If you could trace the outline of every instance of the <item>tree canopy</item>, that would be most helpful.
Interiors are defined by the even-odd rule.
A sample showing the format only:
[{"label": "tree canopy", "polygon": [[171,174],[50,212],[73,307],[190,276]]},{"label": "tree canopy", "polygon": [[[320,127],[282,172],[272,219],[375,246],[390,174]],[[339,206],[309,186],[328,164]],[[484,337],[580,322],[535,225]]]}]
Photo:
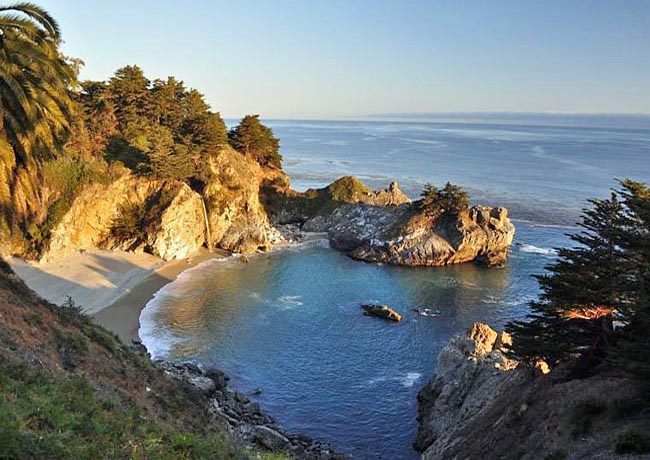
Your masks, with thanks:
[{"label": "tree canopy", "polygon": [[0,113],[3,132],[12,148],[17,163],[24,164],[53,154],[69,132],[75,106],[71,97],[71,90],[76,82],[76,69],[59,53],[60,34],[58,24],[47,11],[31,3],[21,2],[8,6],[0,6]]},{"label": "tree canopy", "polygon": [[645,362],[640,345],[648,346],[647,329],[650,324],[650,310],[648,292],[650,281],[650,191],[645,185],[631,181],[623,181],[621,190],[616,191],[606,200],[590,200],[590,208],[583,210],[582,232],[568,236],[576,243],[575,247],[558,249],[558,260],[548,268],[548,274],[537,276],[542,292],[539,300],[531,304],[532,311],[527,320],[510,322],[508,329],[515,337],[511,353],[516,358],[529,362],[541,359],[552,365],[564,362],[574,362],[577,375],[589,373],[602,364],[614,362],[629,370],[644,370],[650,377],[650,366]]},{"label": "tree canopy", "polygon": [[431,184],[427,182],[421,195],[421,199],[416,202],[416,206],[422,211],[436,217],[446,212],[455,215],[467,210],[469,207],[469,195],[462,187],[447,182],[443,188],[439,189]]},{"label": "tree canopy", "polygon": [[160,178],[184,180],[196,176],[201,176],[205,156],[218,152],[220,148],[227,144],[227,129],[219,113],[211,111],[202,94],[193,89],[187,89],[182,82],[172,77],[151,82],[138,66],[127,66],[117,70],[108,82],[83,82],[81,98],[86,116],[87,135],[93,147],[105,152],[109,161],[119,161],[139,174],[149,174]]},{"label": "tree canopy", "polygon": [[273,134],[272,130],[260,122],[259,115],[246,115],[237,126],[230,130],[228,136],[231,146],[241,153],[252,158],[262,166],[279,169],[281,168],[282,157],[279,152],[279,140]]}]

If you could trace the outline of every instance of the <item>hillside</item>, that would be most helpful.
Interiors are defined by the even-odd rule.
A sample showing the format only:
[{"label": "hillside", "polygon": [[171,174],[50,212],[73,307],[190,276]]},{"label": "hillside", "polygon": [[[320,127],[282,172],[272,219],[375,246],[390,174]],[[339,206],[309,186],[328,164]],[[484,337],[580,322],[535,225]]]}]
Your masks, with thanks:
[{"label": "hillside", "polygon": [[130,350],[113,335],[82,316],[72,307],[57,307],[39,298],[24,285],[4,262],[0,261],[0,425],[0,458],[195,458],[250,459],[252,454],[228,435],[227,425],[208,410],[207,398],[188,384],[169,378],[163,371],[152,365],[147,356]]},{"label": "hillside", "polygon": [[453,338],[439,354],[435,377],[421,391],[418,398],[420,429],[415,445],[423,453],[422,460],[485,458],[547,460],[574,459],[650,459],[650,416],[647,406],[647,390],[641,381],[619,372],[605,372],[583,379],[567,379],[567,367],[541,371],[522,366],[504,354],[512,339],[506,332],[498,333],[485,324],[475,323],[468,335]]}]

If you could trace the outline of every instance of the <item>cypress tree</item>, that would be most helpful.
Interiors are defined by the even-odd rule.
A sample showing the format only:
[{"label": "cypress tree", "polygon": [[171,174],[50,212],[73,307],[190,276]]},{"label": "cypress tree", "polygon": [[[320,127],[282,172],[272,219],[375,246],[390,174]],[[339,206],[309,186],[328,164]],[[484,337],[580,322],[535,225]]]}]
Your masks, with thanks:
[{"label": "cypress tree", "polygon": [[280,169],[281,165],[282,157],[279,153],[279,140],[273,136],[272,130],[259,121],[259,115],[248,115],[243,118],[239,124],[229,132],[228,136],[230,144],[234,149],[247,156],[249,156],[263,166]]},{"label": "cypress tree", "polygon": [[510,351],[515,358],[529,362],[541,359],[552,365],[571,359],[577,359],[576,371],[588,372],[603,360],[605,351],[613,339],[613,320],[626,300],[626,294],[620,268],[625,259],[623,251],[619,244],[623,225],[624,207],[616,192],[607,200],[590,200],[591,208],[583,210],[582,232],[569,236],[578,246],[558,249],[558,261],[548,268],[549,273],[537,277],[542,291],[539,301],[531,303],[532,311],[527,321],[515,321],[508,324],[507,328],[514,338],[514,344]]}]

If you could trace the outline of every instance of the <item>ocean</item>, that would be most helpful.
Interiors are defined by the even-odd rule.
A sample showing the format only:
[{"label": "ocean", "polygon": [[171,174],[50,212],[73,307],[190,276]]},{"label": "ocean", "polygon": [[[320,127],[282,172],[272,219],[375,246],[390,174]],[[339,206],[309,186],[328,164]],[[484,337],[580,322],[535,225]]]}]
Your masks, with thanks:
[{"label": "ocean", "polygon": [[[140,336],[153,356],[178,361],[190,360],[221,368],[232,377],[231,386],[245,392],[262,391],[254,398],[289,431],[307,433],[361,459],[411,460],[419,457],[411,447],[416,434],[417,392],[434,375],[436,355],[450,338],[466,331],[475,320],[499,327],[528,313],[528,303],[539,294],[534,276],[555,260],[555,248],[571,244],[566,234],[579,231],[576,223],[588,198],[607,197],[617,178],[650,181],[650,122],[630,127],[625,118],[580,118],[578,123],[548,116],[543,118],[495,120],[379,121],[273,121],[269,123],[281,141],[284,166],[295,188],[321,187],[344,175],[355,175],[373,187],[384,187],[396,180],[404,192],[416,199],[427,181],[439,186],[448,181],[467,187],[473,203],[507,206],[518,232],[506,267],[488,269],[471,264],[439,268],[410,268],[373,265],[355,261],[330,249],[325,241],[314,241],[252,257],[247,265],[232,259],[210,261],[187,271],[160,291],[142,312]],[[386,302],[405,317],[402,323],[389,323],[363,316],[359,304],[365,302]],[[428,316],[416,316],[412,309],[428,309]]]}]

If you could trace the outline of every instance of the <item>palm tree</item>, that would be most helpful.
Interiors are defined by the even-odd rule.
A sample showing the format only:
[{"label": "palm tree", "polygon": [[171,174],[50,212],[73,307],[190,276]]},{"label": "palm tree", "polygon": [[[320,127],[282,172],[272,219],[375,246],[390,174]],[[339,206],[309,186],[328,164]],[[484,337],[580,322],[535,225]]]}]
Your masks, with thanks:
[{"label": "palm tree", "polygon": [[48,12],[32,3],[22,2],[7,6],[0,6],[0,128],[13,148],[17,164],[27,164],[31,160],[46,157],[62,142],[69,131],[71,118],[75,107],[69,90],[76,80],[76,71],[59,52],[60,36],[58,25]]}]

